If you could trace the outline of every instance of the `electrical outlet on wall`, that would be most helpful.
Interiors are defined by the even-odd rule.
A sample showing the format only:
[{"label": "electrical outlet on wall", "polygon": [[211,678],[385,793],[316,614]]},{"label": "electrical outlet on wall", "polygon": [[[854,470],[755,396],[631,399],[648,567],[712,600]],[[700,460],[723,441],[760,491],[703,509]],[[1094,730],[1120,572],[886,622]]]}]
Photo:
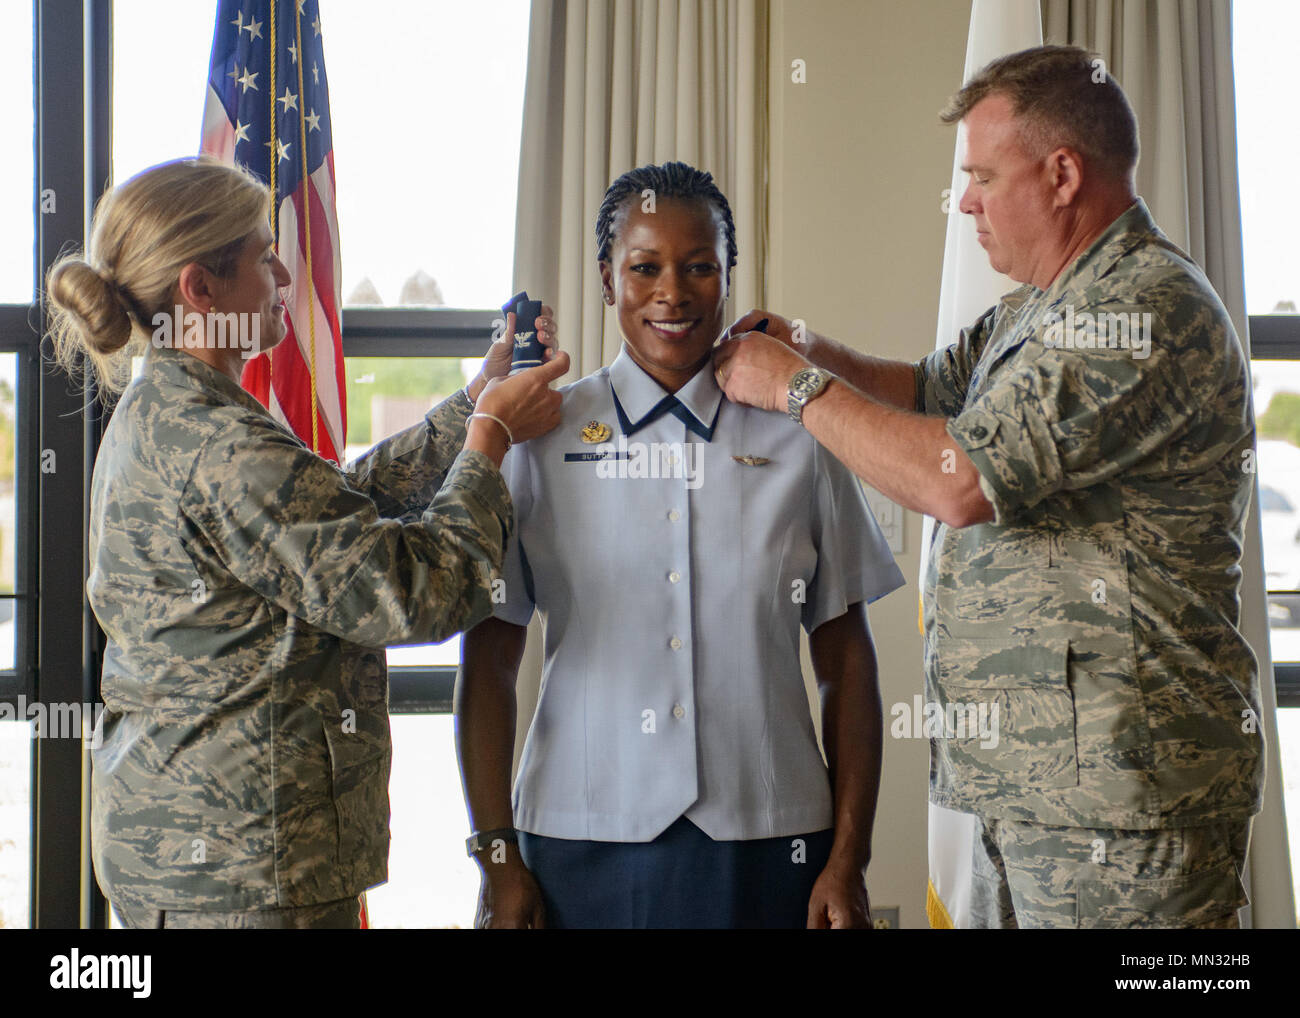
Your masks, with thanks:
[{"label": "electrical outlet on wall", "polygon": [[870,509],[883,535],[886,539],[890,551],[896,555],[904,553],[904,529],[905,511],[894,502],[864,483],[862,487]]}]

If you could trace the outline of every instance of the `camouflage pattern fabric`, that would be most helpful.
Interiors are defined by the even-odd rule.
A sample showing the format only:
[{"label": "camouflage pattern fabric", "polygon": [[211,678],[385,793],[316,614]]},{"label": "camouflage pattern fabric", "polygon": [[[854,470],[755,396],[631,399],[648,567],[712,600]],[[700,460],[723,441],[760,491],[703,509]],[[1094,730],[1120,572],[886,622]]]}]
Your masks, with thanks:
[{"label": "camouflage pattern fabric", "polygon": [[1121,830],[1069,828],[978,818],[973,847],[971,928],[1032,929],[1069,928],[1239,928],[1237,911],[1248,902],[1239,874],[1245,869],[1250,820],[1158,830]]},{"label": "camouflage pattern fabric", "polygon": [[418,424],[376,446],[344,471],[311,452],[233,381],[183,351],[153,348],[110,420],[94,470],[87,596],[108,637],[102,680],[102,744],[93,754],[92,849],[97,878],[107,897],[126,908],[228,911],[311,905],[351,896],[387,878],[390,758],[385,645],[441,641],[490,615],[490,587],[514,521],[508,491],[492,461],[476,451],[461,451],[470,404],[463,392],[447,399]]},{"label": "camouflage pattern fabric", "polygon": [[[924,588],[926,698],[960,721],[980,708],[997,738],[959,723],[931,741],[931,801],[990,818],[1085,828],[1151,829],[1245,818],[1259,811],[1264,777],[1257,663],[1238,627],[1243,531],[1253,477],[1254,420],[1249,397],[1248,365],[1226,312],[1199,268],[1155,228],[1140,198],[1045,292],[1026,285],[1010,293],[952,345],[916,364],[917,410],[948,417],[947,431],[974,462],[996,517],[991,523],[958,529],[936,525]],[[1149,340],[1145,356],[1134,346],[1089,345],[1084,315],[1136,315]],[[1058,318],[1074,321],[1073,343],[1063,339]]]},{"label": "camouflage pattern fabric", "polygon": [[360,903],[358,897],[350,896],[341,900],[315,905],[255,910],[225,911],[188,911],[129,908],[115,904],[114,908],[126,929],[360,929]]}]

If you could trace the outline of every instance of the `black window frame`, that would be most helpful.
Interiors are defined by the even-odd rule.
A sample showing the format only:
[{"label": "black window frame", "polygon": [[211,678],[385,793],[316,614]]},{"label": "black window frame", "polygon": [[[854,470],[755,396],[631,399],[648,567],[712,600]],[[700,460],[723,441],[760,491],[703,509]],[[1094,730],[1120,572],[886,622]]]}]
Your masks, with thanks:
[{"label": "black window frame", "polygon": [[30,539],[35,532],[34,512],[38,487],[39,457],[37,453],[40,389],[40,331],[34,324],[40,309],[34,304],[0,304],[0,355],[14,354],[16,359],[16,397],[14,506],[15,524],[14,593],[0,595],[0,600],[12,600],[15,625],[14,668],[0,670],[0,701],[15,709],[23,702],[33,702],[36,692],[35,656],[38,561],[36,542]]},{"label": "black window frame", "polygon": [[[500,311],[445,308],[358,307],[344,306],[342,318],[343,357],[483,357],[491,343],[495,320],[501,317]],[[454,666],[390,666],[388,670],[390,714],[435,714],[451,712],[455,681],[458,669]]]},{"label": "black window frame", "polygon": [[[1290,314],[1249,315],[1251,360],[1300,360],[1300,315]],[[1280,708],[1300,708],[1300,662],[1283,662],[1273,661],[1273,671],[1277,702]],[[1300,591],[1266,590],[1266,598],[1276,594],[1300,595]],[[1257,414],[1264,409],[1256,407]],[[1262,554],[1266,554],[1268,549],[1262,549]]]}]

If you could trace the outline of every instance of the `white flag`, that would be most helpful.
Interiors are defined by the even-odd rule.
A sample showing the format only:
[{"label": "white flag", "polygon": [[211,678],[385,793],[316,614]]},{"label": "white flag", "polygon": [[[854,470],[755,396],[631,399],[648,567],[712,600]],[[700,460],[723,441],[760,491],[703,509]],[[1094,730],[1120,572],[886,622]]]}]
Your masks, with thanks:
[{"label": "white flag", "polygon": [[[973,219],[960,213],[958,207],[966,182],[960,168],[965,148],[965,123],[958,123],[949,197],[949,209],[935,349],[945,348],[955,342],[960,330],[972,323],[1018,283],[991,269],[988,256],[978,242]],[[969,927],[974,816],[929,804],[929,882],[926,911],[932,928]],[[1043,44],[1038,0],[973,0],[963,83],[996,57]],[[923,524],[921,579],[923,586],[934,523],[928,515]]]}]

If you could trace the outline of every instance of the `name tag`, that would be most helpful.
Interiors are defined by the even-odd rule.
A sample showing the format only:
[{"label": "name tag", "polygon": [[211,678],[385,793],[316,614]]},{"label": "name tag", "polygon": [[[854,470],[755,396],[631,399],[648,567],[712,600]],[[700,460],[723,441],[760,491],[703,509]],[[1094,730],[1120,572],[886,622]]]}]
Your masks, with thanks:
[{"label": "name tag", "polygon": [[564,462],[586,462],[624,459],[628,458],[628,451],[608,451],[606,452],[592,452],[570,453],[564,454]]}]

